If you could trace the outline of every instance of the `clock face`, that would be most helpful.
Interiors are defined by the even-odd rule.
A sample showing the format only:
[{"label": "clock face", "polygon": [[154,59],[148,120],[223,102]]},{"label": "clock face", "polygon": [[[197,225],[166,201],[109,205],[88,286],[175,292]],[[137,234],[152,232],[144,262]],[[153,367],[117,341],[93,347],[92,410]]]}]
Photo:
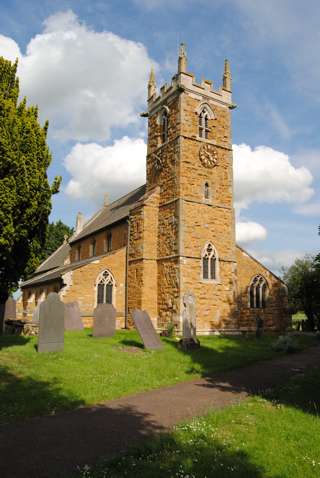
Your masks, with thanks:
[{"label": "clock face", "polygon": [[163,167],[164,163],[164,161],[163,156],[161,151],[157,152],[159,153],[154,153],[152,158],[153,166],[155,172],[160,172]]},{"label": "clock face", "polygon": [[216,166],[217,166],[218,160],[218,156],[216,150],[213,145],[209,144],[205,144],[200,147],[199,154],[199,158],[202,165],[207,168],[212,168]]}]

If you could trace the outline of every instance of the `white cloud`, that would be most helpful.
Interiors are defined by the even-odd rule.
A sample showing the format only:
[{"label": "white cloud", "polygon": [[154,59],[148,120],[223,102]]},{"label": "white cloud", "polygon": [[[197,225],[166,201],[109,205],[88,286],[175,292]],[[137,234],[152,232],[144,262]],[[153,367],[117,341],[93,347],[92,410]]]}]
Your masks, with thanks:
[{"label": "white cloud", "polygon": [[104,193],[108,192],[111,198],[118,197],[141,185],[145,182],[145,171],[146,145],[142,138],[132,139],[125,137],[114,142],[113,145],[104,147],[96,143],[82,144],[79,143],[74,146],[64,161],[65,167],[72,176],[66,187],[66,193],[73,198],[86,198],[101,204]]},{"label": "white cloud", "polygon": [[0,34],[0,56],[2,56],[11,61],[14,62],[17,58],[20,59],[21,55],[21,53],[19,47],[16,42],[12,39],[8,37],[4,36]]},{"label": "white cloud", "polygon": [[138,110],[146,99],[146,88],[148,73],[152,62],[145,47],[140,43],[128,40],[110,32],[95,32],[82,23],[71,10],[50,16],[44,23],[43,31],[32,38],[27,47],[25,56],[20,53],[18,45],[10,38],[0,36],[0,53],[11,59],[17,56],[21,56],[18,72],[20,79],[22,94],[27,96],[28,100],[39,105],[41,116],[50,120],[51,126],[50,130],[63,139],[73,139],[81,141],[104,140],[109,138],[111,128],[127,126],[138,121]]},{"label": "white cloud", "polygon": [[313,194],[313,189],[311,188],[312,176],[309,170],[304,167],[297,168],[293,166],[289,159],[288,155],[266,146],[260,146],[254,149],[245,144],[233,145],[234,157],[235,207],[239,210],[242,208],[247,208],[253,202],[269,203],[284,202],[295,204],[302,203],[310,199]]},{"label": "white cloud", "polygon": [[246,244],[258,240],[262,240],[266,239],[267,235],[267,230],[260,224],[255,222],[249,221],[242,221],[240,220],[236,222],[236,238],[237,242],[241,244]]}]

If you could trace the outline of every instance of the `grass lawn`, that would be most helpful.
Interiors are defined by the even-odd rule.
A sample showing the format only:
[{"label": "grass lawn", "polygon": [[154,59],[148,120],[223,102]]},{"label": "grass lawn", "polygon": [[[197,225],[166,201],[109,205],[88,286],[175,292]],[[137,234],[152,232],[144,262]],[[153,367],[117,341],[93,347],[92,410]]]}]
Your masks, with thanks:
[{"label": "grass lawn", "polygon": [[308,372],[307,376],[294,378],[286,385],[265,397],[252,397],[238,405],[214,412],[206,416],[178,426],[173,433],[160,436],[145,447],[101,465],[94,470],[87,468],[78,473],[78,477],[87,478],[115,478],[128,477],[161,478],[165,477],[186,478],[225,478],[229,477],[244,478],[316,478],[320,477],[320,370]]},{"label": "grass lawn", "polygon": [[[11,336],[0,337],[0,423],[13,421],[26,417],[55,413],[60,410],[75,408],[81,405],[97,404],[106,400],[187,380],[232,368],[243,366],[253,361],[272,358],[277,353],[272,350],[271,344],[276,338],[266,336],[261,339],[236,337],[201,337],[201,349],[186,354],[177,348],[177,342],[173,339],[162,339],[165,347],[159,351],[147,351],[143,349],[140,339],[135,331],[118,331],[113,338],[92,338],[89,330],[79,332],[69,332],[65,334],[65,349],[63,353],[38,354],[35,349],[37,339]],[[302,346],[310,344],[313,339],[306,337],[300,339]]]}]

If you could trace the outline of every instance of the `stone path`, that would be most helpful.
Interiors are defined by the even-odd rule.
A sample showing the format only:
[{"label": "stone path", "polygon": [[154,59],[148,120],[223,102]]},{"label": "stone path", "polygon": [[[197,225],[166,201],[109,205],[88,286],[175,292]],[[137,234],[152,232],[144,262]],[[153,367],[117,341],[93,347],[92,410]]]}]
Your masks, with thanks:
[{"label": "stone path", "polygon": [[43,478],[60,477],[67,478],[69,473],[77,467],[93,463],[100,457],[110,457],[132,445],[136,445],[139,441],[146,440],[155,434],[169,429],[178,422],[204,413],[210,409],[223,407],[237,402],[252,394],[281,383],[293,375],[320,364],[320,347],[313,347],[303,352],[256,364],[205,379],[200,379],[107,402],[103,405],[92,407],[84,407],[73,411],[61,413],[55,416],[34,418],[19,424],[0,426],[0,478]]}]

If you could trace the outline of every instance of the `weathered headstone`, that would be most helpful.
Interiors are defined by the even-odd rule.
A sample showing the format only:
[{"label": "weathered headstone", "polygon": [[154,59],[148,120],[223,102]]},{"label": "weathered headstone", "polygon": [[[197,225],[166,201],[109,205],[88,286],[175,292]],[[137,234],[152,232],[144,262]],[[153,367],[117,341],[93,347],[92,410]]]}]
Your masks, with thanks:
[{"label": "weathered headstone", "polygon": [[79,306],[77,301],[73,301],[75,302],[65,303],[65,330],[83,330],[83,323],[81,319],[81,315]]},{"label": "weathered headstone", "polygon": [[39,329],[38,348],[38,352],[45,352],[62,351],[64,347],[64,305],[61,301],[57,293],[53,292],[48,295],[46,300],[40,304],[39,315]]},{"label": "weathered headstone", "polygon": [[33,315],[32,322],[37,323],[39,323],[39,315],[40,307],[40,303],[38,303],[33,312]]},{"label": "weathered headstone", "polygon": [[96,337],[106,337],[113,336],[115,332],[116,324],[116,309],[110,304],[98,304],[94,311],[93,336]]},{"label": "weathered headstone", "polygon": [[138,309],[134,309],[132,313],[132,317],[136,328],[144,344],[145,348],[150,349],[158,349],[162,348],[162,343],[155,329],[147,312]]},{"label": "weathered headstone", "polygon": [[256,319],[256,338],[261,338],[262,334],[263,334],[263,330],[264,324],[263,318],[262,318],[259,316],[257,316]]},{"label": "weathered headstone", "polygon": [[180,346],[185,350],[197,348],[201,345],[196,335],[196,300],[192,292],[190,291],[184,294],[183,299],[183,304],[184,308],[182,316],[183,317],[182,332],[183,336],[180,342]]},{"label": "weathered headstone", "polygon": [[16,318],[16,300],[11,297],[9,297],[6,302],[5,305],[5,312],[4,316],[5,320],[7,319],[11,319],[15,320]]}]

